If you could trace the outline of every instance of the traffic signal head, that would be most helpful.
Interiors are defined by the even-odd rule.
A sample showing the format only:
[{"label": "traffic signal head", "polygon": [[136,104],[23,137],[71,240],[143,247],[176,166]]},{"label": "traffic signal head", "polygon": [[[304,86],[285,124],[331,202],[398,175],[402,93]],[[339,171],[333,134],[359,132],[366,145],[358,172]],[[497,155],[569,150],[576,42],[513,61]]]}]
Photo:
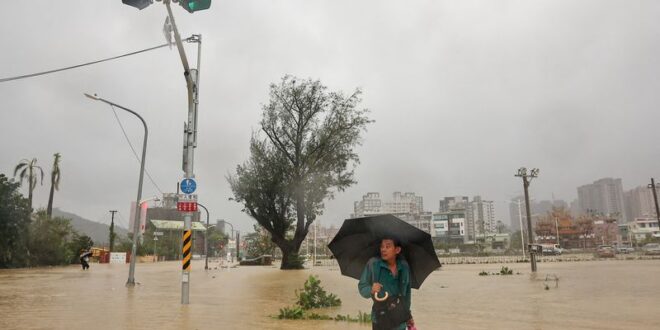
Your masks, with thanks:
[{"label": "traffic signal head", "polygon": [[179,4],[186,10],[191,13],[195,12],[196,11],[209,9],[211,5],[211,0],[179,0]]},{"label": "traffic signal head", "polygon": [[122,4],[123,3],[127,5],[135,7],[141,10],[142,9],[146,8],[147,6],[151,5],[152,1],[153,0],[122,0]]}]

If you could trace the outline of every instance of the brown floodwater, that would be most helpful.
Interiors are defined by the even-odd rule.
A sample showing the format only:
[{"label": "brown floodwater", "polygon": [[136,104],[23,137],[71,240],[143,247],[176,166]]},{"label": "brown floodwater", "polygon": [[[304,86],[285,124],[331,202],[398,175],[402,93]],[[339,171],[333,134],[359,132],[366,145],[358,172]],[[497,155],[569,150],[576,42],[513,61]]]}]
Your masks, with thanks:
[{"label": "brown floodwater", "polygon": [[[189,305],[180,305],[180,265],[177,261],[153,264],[137,264],[136,279],[141,284],[132,289],[124,287],[128,272],[128,265],[93,264],[88,272],[74,266],[0,271],[0,329],[331,329],[370,329],[369,325],[343,322],[279,320],[272,317],[283,307],[293,305],[296,291],[310,274],[318,275],[324,288],[342,299],[342,306],[319,311],[331,315],[370,311],[370,301],[358,295],[356,280],[342,276],[336,266],[317,267],[300,271],[282,271],[274,267],[247,266],[229,269],[203,271],[203,262],[194,262]],[[499,272],[501,265],[446,265],[427,279],[420,290],[413,290],[412,311],[419,329],[660,329],[660,260],[634,261],[608,261],[541,263],[536,277],[529,274],[529,264],[510,264],[504,265],[522,274],[509,276],[477,276],[480,271]]]}]

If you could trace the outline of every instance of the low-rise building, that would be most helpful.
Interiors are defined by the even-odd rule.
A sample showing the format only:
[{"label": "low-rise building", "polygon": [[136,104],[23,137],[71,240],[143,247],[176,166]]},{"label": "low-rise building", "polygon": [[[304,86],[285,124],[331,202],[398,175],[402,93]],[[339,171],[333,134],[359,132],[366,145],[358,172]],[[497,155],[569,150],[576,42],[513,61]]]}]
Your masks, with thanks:
[{"label": "low-rise building", "polygon": [[660,228],[658,225],[658,220],[654,218],[635,218],[634,220],[628,223],[629,227],[629,231],[632,236],[635,240],[640,241],[650,237],[660,237]]}]

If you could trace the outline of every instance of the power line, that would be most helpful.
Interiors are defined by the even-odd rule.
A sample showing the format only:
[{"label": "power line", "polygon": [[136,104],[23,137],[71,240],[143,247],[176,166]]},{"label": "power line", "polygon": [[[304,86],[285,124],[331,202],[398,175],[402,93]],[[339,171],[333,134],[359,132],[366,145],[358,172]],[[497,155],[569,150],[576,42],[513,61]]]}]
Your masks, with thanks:
[{"label": "power line", "polygon": [[126,221],[123,217],[121,212],[119,211],[117,212],[119,223],[119,224],[123,225],[126,230],[127,228],[128,230],[129,226]]},{"label": "power line", "polygon": [[72,69],[90,65],[108,61],[117,59],[157,49],[165,47],[171,45],[168,43],[161,45],[137,51],[96,61],[81,64],[67,67],[58,69],[51,70],[19,76],[4,78],[0,78],[0,83],[10,81],[28,78],[58,72]]},{"label": "power line", "polygon": [[[113,105],[110,105],[113,111],[115,117],[122,131],[124,136],[130,147],[139,164],[141,161],[126,132],[119,118]],[[145,173],[151,182],[160,193],[163,194],[163,192],[155,182],[145,167]]]}]

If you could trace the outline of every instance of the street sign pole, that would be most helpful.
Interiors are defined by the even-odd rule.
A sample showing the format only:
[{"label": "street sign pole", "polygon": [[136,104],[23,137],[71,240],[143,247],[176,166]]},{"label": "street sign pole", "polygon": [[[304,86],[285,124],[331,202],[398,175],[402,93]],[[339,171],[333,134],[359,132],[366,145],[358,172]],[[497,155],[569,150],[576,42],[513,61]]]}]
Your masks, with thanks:
[{"label": "street sign pole", "polygon": [[[166,6],[176,45],[184,68],[184,77],[186,81],[188,96],[188,112],[187,121],[184,125],[183,168],[185,179],[194,179],[193,163],[194,161],[194,148],[196,147],[197,125],[197,118],[199,87],[199,72],[201,56],[201,35],[194,36],[186,41],[198,43],[198,48],[197,69],[190,69],[181,38],[176,25],[169,1],[164,1]],[[189,304],[189,293],[191,265],[192,245],[192,220],[193,212],[191,210],[184,213],[183,247],[184,255],[188,254],[188,258],[184,258],[182,266],[182,277],[181,304]]]}]

